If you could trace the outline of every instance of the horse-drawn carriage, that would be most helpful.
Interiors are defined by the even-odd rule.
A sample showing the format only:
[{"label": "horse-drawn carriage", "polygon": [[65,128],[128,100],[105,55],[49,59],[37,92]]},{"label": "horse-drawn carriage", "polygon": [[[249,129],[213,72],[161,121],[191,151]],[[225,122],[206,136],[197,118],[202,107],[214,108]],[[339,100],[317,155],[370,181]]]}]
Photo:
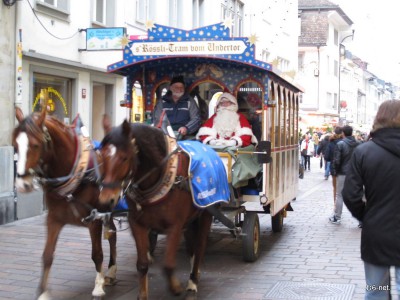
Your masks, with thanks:
[{"label": "horse-drawn carriage", "polygon": [[[46,115],[46,102],[42,107],[42,112],[24,118],[17,108],[18,125],[14,132],[13,141],[19,155],[17,166],[17,187],[28,192],[33,186],[33,175],[41,177],[48,209],[47,223],[48,233],[43,258],[43,270],[39,288],[40,299],[47,298],[47,283],[58,236],[64,224],[84,225],[88,227],[92,237],[92,257],[97,271],[93,296],[100,297],[105,294],[103,287],[105,283],[114,283],[116,276],[116,243],[115,228],[111,217],[110,258],[107,276],[102,270],[103,254],[100,241],[102,223],[108,223],[113,212],[107,212],[110,203],[115,204],[125,191],[128,201],[128,220],[136,243],[139,278],[139,299],[148,299],[148,251],[155,240],[149,237],[149,230],[167,234],[164,268],[171,292],[178,295],[183,290],[174,272],[176,261],[175,256],[184,225],[187,252],[193,258],[187,292],[196,294],[199,277],[199,266],[203,257],[213,216],[221,221],[233,233],[243,238],[243,256],[246,261],[255,261],[259,255],[260,226],[258,213],[271,214],[272,231],[282,231],[283,219],[291,208],[290,203],[296,196],[298,176],[298,103],[301,90],[275,73],[270,65],[255,59],[255,50],[251,38],[229,38],[229,30],[222,23],[188,31],[157,25],[149,27],[147,39],[130,41],[125,45],[123,60],[109,66],[108,71],[127,76],[126,99],[121,104],[127,107],[132,118],[114,129],[106,118],[103,123],[106,135],[101,144],[101,155],[92,151],[86,142],[88,138],[77,124],[68,126]],[[198,99],[203,98],[210,107],[217,92],[228,91],[237,97],[239,111],[247,117],[259,142],[257,147],[230,149],[211,149],[212,154],[223,160],[227,175],[221,182],[227,182],[226,188],[218,184],[216,189],[227,189],[225,195],[230,195],[224,202],[201,209],[193,204],[192,192],[185,183],[191,177],[188,156],[180,152],[175,139],[167,137],[162,131],[150,125],[152,112],[157,99],[164,93],[172,77],[177,74],[184,75],[189,92],[196,91]],[[246,203],[258,203],[260,209],[249,210]],[[204,158],[202,165],[213,164]],[[220,174],[214,174],[213,181]]]},{"label": "horse-drawn carriage", "polygon": [[[132,122],[141,122],[152,124],[152,112],[157,100],[165,93],[172,77],[179,74],[184,76],[188,91],[199,101],[203,99],[211,107],[218,92],[228,91],[235,95],[238,101],[239,111],[247,117],[259,142],[257,148],[218,152],[225,163],[230,187],[230,203],[219,206],[218,217],[229,229],[241,227],[243,239],[243,258],[247,261],[255,261],[260,253],[259,245],[260,231],[258,213],[267,213],[271,215],[272,230],[279,233],[282,229],[283,219],[291,208],[290,203],[296,196],[298,177],[298,106],[300,89],[284,79],[274,72],[271,65],[255,59],[255,48],[250,38],[230,38],[228,30],[222,23],[188,31],[154,24],[148,31],[147,39],[129,41],[124,50],[123,59],[109,66],[107,71],[127,76],[126,99],[120,104],[127,107]],[[259,210],[249,211],[243,204],[252,202],[260,203]]]}]

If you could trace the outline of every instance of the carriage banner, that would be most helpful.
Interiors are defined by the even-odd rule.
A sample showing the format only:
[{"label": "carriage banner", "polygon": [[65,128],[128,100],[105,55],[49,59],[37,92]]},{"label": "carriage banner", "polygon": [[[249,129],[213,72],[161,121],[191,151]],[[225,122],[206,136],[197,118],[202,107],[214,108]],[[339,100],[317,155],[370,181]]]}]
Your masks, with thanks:
[{"label": "carriage banner", "polygon": [[195,205],[202,208],[209,206],[218,202],[229,202],[230,193],[227,176],[223,162],[216,152],[209,146],[197,141],[179,141],[178,143],[185,153],[189,155],[190,159],[189,170],[189,174],[191,174],[191,189]]},{"label": "carriage banner", "polygon": [[148,27],[147,38],[143,39],[124,40],[120,43],[125,47],[123,52],[123,59],[108,66],[108,72],[116,72],[127,67],[161,58],[169,58],[173,56],[179,57],[184,56],[190,56],[194,57],[198,56],[219,58],[244,63],[265,70],[272,70],[272,65],[268,63],[256,59],[255,50],[255,43],[258,38],[254,35],[247,37],[231,37],[230,32],[230,27],[227,20],[223,22],[202,27],[191,30],[185,30],[153,23]]}]

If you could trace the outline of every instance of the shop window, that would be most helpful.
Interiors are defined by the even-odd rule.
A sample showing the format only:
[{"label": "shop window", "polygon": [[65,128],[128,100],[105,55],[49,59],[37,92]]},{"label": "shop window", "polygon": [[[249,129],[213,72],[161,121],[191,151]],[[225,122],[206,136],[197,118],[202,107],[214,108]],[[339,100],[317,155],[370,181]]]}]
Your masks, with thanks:
[{"label": "shop window", "polygon": [[41,109],[40,97],[42,89],[46,89],[48,93],[48,114],[55,117],[66,124],[70,124],[72,120],[71,118],[72,98],[72,80],[67,78],[60,77],[47,75],[44,74],[34,73],[32,111],[40,111]]}]

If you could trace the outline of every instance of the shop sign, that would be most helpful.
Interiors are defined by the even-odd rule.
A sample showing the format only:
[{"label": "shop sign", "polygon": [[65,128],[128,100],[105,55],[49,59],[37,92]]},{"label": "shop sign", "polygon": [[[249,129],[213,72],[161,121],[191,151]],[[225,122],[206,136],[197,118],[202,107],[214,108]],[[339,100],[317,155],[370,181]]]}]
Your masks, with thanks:
[{"label": "shop sign", "polygon": [[112,27],[110,28],[88,28],[84,31],[86,31],[86,50],[90,51],[109,50],[122,50],[123,46],[121,42],[126,33],[126,29],[122,27]]}]

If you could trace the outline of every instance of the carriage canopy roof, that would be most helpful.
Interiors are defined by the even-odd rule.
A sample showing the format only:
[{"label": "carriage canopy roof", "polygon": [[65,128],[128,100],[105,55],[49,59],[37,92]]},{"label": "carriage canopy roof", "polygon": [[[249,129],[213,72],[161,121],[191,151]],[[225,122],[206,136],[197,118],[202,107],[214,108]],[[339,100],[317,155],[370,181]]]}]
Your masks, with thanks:
[{"label": "carriage canopy roof", "polygon": [[242,68],[242,70],[249,70],[249,68],[284,82],[292,87],[297,92],[302,92],[301,88],[287,81],[274,71],[271,64],[255,59],[255,43],[257,40],[256,34],[249,37],[230,37],[230,23],[228,19],[227,21],[190,30],[186,30],[155,24],[149,20],[147,23],[147,35],[143,36],[138,36],[124,37],[121,42],[124,47],[123,52],[123,59],[108,66],[107,72],[128,76],[137,73],[142,70],[154,68],[161,71],[162,68],[167,69],[175,69],[175,66],[192,65],[205,63],[209,64],[213,63],[220,66],[225,66],[234,69]]},{"label": "carriage canopy roof", "polygon": [[271,71],[273,67],[269,64],[255,59],[255,47],[256,35],[249,38],[230,37],[228,21],[191,30],[184,30],[152,23],[148,24],[148,36],[139,36],[139,39],[131,40],[127,38],[122,41],[124,46],[123,55],[123,60],[112,64],[108,66],[108,72],[111,72],[126,76],[131,72],[143,65],[150,66],[167,63],[177,63],[178,61],[196,59],[210,62],[212,60],[236,62],[235,63],[249,65],[267,71]]}]

